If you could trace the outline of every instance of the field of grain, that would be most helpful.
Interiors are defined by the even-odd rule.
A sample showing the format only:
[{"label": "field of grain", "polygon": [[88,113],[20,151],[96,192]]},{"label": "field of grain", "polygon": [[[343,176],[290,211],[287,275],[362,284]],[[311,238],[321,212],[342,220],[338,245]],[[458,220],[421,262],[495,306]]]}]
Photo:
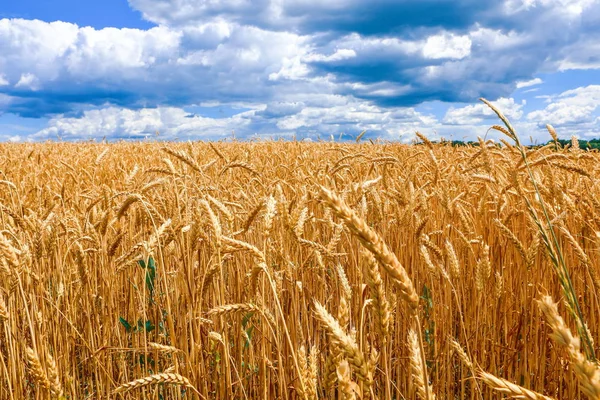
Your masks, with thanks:
[{"label": "field of grain", "polygon": [[0,144],[0,399],[105,399],[109,398],[296,399],[483,399],[511,397],[533,399],[600,398],[600,376],[593,339],[599,337],[600,198],[598,154],[556,144],[529,150],[516,146],[509,131],[503,147],[481,140],[479,146],[454,147],[442,144],[252,142],[248,143],[52,143]]}]

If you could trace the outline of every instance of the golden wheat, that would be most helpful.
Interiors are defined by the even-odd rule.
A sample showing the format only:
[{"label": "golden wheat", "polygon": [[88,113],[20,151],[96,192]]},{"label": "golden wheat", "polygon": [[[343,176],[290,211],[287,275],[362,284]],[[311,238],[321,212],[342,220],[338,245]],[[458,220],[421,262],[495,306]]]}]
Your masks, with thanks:
[{"label": "golden wheat", "polygon": [[[549,146],[525,147],[516,141],[512,127],[495,127],[506,139],[501,147],[484,138],[465,146],[433,142],[421,135],[417,144],[377,143],[224,142],[218,143],[1,143],[0,149],[0,398],[109,398],[117,392],[131,398],[179,398],[183,391],[200,398],[346,398],[350,399],[451,398],[543,398],[572,399],[600,397],[600,375],[593,340],[600,332],[600,259],[600,187],[594,179],[600,172],[599,153],[561,144],[555,131]],[[540,300],[541,313],[532,307],[541,291],[565,300],[564,320],[552,300]]]}]

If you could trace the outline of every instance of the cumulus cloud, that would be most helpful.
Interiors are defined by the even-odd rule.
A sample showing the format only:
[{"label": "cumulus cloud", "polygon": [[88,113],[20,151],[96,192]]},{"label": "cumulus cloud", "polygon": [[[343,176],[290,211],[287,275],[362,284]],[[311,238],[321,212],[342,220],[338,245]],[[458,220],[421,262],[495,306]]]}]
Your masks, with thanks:
[{"label": "cumulus cloud", "polygon": [[75,117],[58,116],[50,120],[47,128],[41,130],[31,137],[38,140],[47,139],[79,140],[109,136],[113,138],[131,139],[152,137],[159,131],[159,139],[185,139],[189,138],[204,139],[213,139],[228,136],[235,130],[237,139],[249,138],[255,135],[277,137],[318,137],[325,138],[342,134],[355,135],[364,130],[368,131],[367,137],[378,137],[397,140],[403,137],[407,140],[412,139],[411,133],[425,126],[431,126],[439,123],[434,116],[422,113],[410,108],[399,110],[389,110],[352,97],[336,95],[311,95],[302,97],[302,101],[272,103],[267,106],[241,112],[227,118],[209,118],[192,114],[181,108],[170,107],[145,108],[137,110],[114,107],[108,107],[85,111],[81,116]]},{"label": "cumulus cloud", "polygon": [[547,100],[549,104],[544,109],[531,112],[526,116],[528,120],[537,122],[541,125],[549,123],[555,127],[559,133],[563,136],[577,135],[578,136],[596,137],[600,132],[600,85],[591,85],[566,91],[556,96],[552,96]]},{"label": "cumulus cloud", "polygon": [[270,74],[285,70],[288,61],[307,52],[303,37],[292,33],[267,31],[254,27],[222,22],[182,29],[173,29],[161,26],[147,30],[106,28],[99,30],[66,23],[2,19],[0,23],[0,51],[7,56],[0,59],[0,68],[6,81],[18,84],[2,88],[2,92],[19,98],[7,112],[30,116],[45,116],[79,110],[79,105],[98,105],[108,103],[119,106],[137,107],[165,105],[181,106],[204,101],[218,100],[223,102],[248,100],[264,102],[270,99],[272,89],[268,84]]},{"label": "cumulus cloud", "polygon": [[447,34],[435,35],[428,37],[423,48],[423,53],[426,58],[439,59],[443,58],[460,59],[467,57],[470,53],[471,49],[471,40],[467,35],[459,36],[446,33]]},{"label": "cumulus cloud", "polygon": [[[443,119],[444,124],[457,125],[476,125],[488,120],[497,118],[494,112],[486,105],[482,103],[476,104],[458,108],[451,107],[446,113]],[[492,102],[493,105],[502,111],[505,116],[512,120],[518,120],[522,117],[523,113],[522,109],[526,102],[518,103],[512,98],[502,98]]]},{"label": "cumulus cloud", "polygon": [[370,136],[399,139],[401,135],[413,132],[421,127],[437,122],[434,117],[422,114],[412,109],[406,109],[401,112],[387,110],[371,104],[349,100],[341,104],[333,105],[329,107],[317,107],[305,106],[295,114],[284,116],[277,121],[277,127],[284,131],[314,132],[323,135],[336,135],[342,132],[354,132],[367,130]]},{"label": "cumulus cloud", "polygon": [[36,139],[78,139],[99,138],[105,136],[128,139],[152,137],[158,132],[160,138],[168,139],[205,138],[214,138],[228,134],[233,129],[241,129],[250,122],[245,117],[255,112],[253,111],[238,114],[234,117],[221,119],[207,118],[191,114],[180,108],[171,107],[147,108],[135,110],[113,107],[107,107],[102,109],[85,111],[81,117],[66,118],[61,116],[49,120],[48,127],[32,135]]},{"label": "cumulus cloud", "polygon": [[[51,118],[49,127],[39,135],[75,135],[77,128],[98,135],[144,136],[157,125],[172,136],[187,135],[191,130],[178,131],[168,121],[203,125],[209,131],[237,129],[241,132],[288,132],[294,128],[306,132],[331,132],[353,126],[384,134],[403,132],[429,123],[443,131],[443,124],[456,128],[487,122],[491,114],[481,105],[453,106],[438,120],[414,110],[424,102],[472,103],[479,97],[494,99],[509,116],[520,120],[527,103],[514,101],[514,89],[543,88],[544,82],[535,75],[579,69],[600,69],[600,0],[410,0],[404,1],[318,0],[129,0],[129,4],[157,26],[148,30],[81,27],[69,22],[14,19],[0,19],[0,112],[29,117]],[[253,111],[228,121],[185,117],[185,106],[212,102],[223,104],[245,104]],[[553,99],[560,121],[581,121],[594,115],[589,105],[575,104],[567,97]],[[100,128],[87,126],[94,121]]]}]

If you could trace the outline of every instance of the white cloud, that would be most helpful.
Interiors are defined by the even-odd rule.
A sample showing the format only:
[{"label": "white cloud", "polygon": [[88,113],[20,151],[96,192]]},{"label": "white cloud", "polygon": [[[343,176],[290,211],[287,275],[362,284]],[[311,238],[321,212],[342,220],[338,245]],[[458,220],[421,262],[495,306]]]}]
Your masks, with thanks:
[{"label": "white cloud", "polygon": [[216,47],[231,36],[235,28],[235,24],[222,18],[217,18],[203,23],[185,27],[182,31],[185,33],[184,38],[187,45],[193,48],[207,49]]},{"label": "white cloud", "polygon": [[0,52],[3,56],[0,60],[0,68],[8,79],[16,81],[22,73],[27,72],[40,76],[54,77],[57,69],[62,68],[64,61],[60,60],[76,41],[78,34],[78,29],[76,25],[59,21],[48,23],[37,20],[9,19],[0,19]]},{"label": "white cloud", "polygon": [[448,33],[441,34],[428,37],[423,48],[423,54],[426,58],[435,59],[447,58],[454,59],[461,59],[467,57],[471,51],[471,39],[467,36],[459,36]]},{"label": "white cloud", "polygon": [[526,81],[520,81],[516,83],[517,90],[518,89],[534,86],[543,83],[543,81],[539,78],[534,78],[534,79]]},{"label": "white cloud", "polygon": [[0,74],[0,86],[6,86],[10,84],[9,82],[4,75],[5,74]]},{"label": "white cloud", "polygon": [[[393,37],[380,37],[364,36],[357,33],[353,33],[343,36],[327,44],[325,48],[319,47],[319,53],[315,52],[305,57],[304,60],[308,62],[315,61],[326,61],[330,62],[357,58],[361,60],[373,62],[383,59],[394,59],[397,61],[401,60],[408,56],[416,58],[424,45],[423,40],[405,40]],[[332,47],[334,53],[331,57],[320,53]]]},{"label": "white cloud", "polygon": [[39,89],[39,81],[37,77],[33,74],[29,73],[26,73],[22,74],[19,80],[15,85],[15,87],[20,88],[27,88],[31,90],[35,91]]},{"label": "white cloud", "polygon": [[551,9],[556,8],[561,9],[562,13],[568,16],[578,16],[582,14],[584,10],[594,4],[597,0],[509,0],[504,3],[504,10],[510,15],[525,11],[531,10],[537,8],[549,8]]},{"label": "white cloud", "polygon": [[488,28],[477,23],[474,28],[469,33],[469,37],[472,42],[472,47],[483,53],[492,53],[500,55],[504,55],[506,52],[526,46],[530,46],[536,42],[539,38],[530,31],[520,31]]},{"label": "white cloud", "polygon": [[344,60],[356,57],[357,55],[355,50],[351,49],[337,49],[334,53],[330,55],[314,54],[310,54],[305,57],[304,56],[304,60],[310,62],[314,61],[327,62],[332,62]]},{"label": "white cloud", "polygon": [[142,138],[152,136],[158,131],[161,138],[168,139],[191,137],[217,137],[229,134],[232,129],[242,129],[250,121],[246,118],[256,111],[248,111],[229,118],[215,119],[191,115],[181,108],[165,107],[135,110],[113,107],[107,107],[102,109],[85,111],[81,118],[56,117],[49,121],[48,127],[36,133],[33,137],[37,139],[55,138],[59,136],[65,139],[74,139],[97,138],[105,136],[120,138]]},{"label": "white cloud", "polygon": [[72,45],[66,56],[65,65],[70,74],[80,77],[100,76],[105,77],[113,71],[127,72],[129,70],[144,69],[159,64],[169,63],[179,53],[179,41],[182,34],[164,27],[157,27],[147,30],[106,28],[101,30],[96,30],[90,27],[79,28],[77,39]]},{"label": "white cloud", "polygon": [[596,132],[600,130],[600,126],[595,126],[600,121],[598,113],[600,110],[600,85],[591,85],[566,91],[557,96],[553,96],[548,99],[549,103],[544,109],[531,112],[527,115],[527,119],[531,121],[535,121],[541,124],[551,124],[556,127],[574,127],[582,130],[581,134],[592,131]]},{"label": "white cloud", "polygon": [[584,37],[579,41],[568,46],[560,50],[559,55],[556,61],[558,71],[575,70],[581,70],[600,69],[600,42],[597,37],[593,36],[589,37]]},{"label": "white cloud", "polygon": [[373,136],[397,140],[402,136],[406,140],[413,140],[410,134],[425,127],[437,126],[438,122],[435,117],[418,112],[412,108],[388,110],[367,102],[347,96],[333,95],[302,96],[302,101],[279,103],[240,113],[228,118],[211,118],[192,115],[180,108],[168,107],[134,110],[115,107],[108,107],[87,111],[79,118],[55,117],[49,121],[48,126],[30,137],[37,140],[51,139],[59,137],[66,140],[77,140],[107,136],[113,138],[138,138],[153,137],[157,130],[161,139],[209,138],[213,139],[230,135],[232,130],[241,138],[251,137],[255,132],[264,137],[291,136],[297,134],[301,136],[323,137],[366,130]]},{"label": "white cloud", "polygon": [[[182,48],[181,53],[193,55],[200,52],[204,57],[204,64],[219,69],[214,72],[221,74],[237,72],[242,75],[254,71],[262,73],[261,79],[268,77],[267,71],[272,72],[282,66],[282,60],[305,54],[307,50],[305,43],[306,39],[301,36],[292,33],[267,31],[256,27],[232,25],[230,35],[213,49],[204,49],[197,51],[193,49]],[[238,78],[237,74],[231,74],[228,78]]]},{"label": "white cloud", "polygon": [[349,5],[360,3],[356,0],[253,0],[129,0],[130,6],[142,12],[145,19],[160,24],[172,26],[191,26],[198,22],[205,21],[216,16],[226,16],[232,20],[239,21],[246,21],[250,25],[266,25],[289,29],[309,18],[311,13],[331,13],[347,11]]},{"label": "white cloud", "polygon": [[[456,125],[475,125],[483,123],[486,120],[497,118],[494,112],[486,105],[482,103],[471,105],[459,108],[450,107],[442,120],[445,124]],[[525,104],[525,100],[519,104],[512,98],[501,98],[491,103],[500,110],[508,118],[512,120],[518,120],[522,117],[523,113],[522,109]]]},{"label": "white cloud", "polygon": [[306,64],[302,61],[301,56],[294,56],[292,57],[284,57],[281,63],[281,67],[279,71],[270,73],[268,77],[269,81],[276,81],[282,79],[296,80],[307,76],[310,72],[310,70]]},{"label": "white cloud", "polygon": [[372,84],[352,83],[345,85],[350,88],[352,92],[359,94],[361,96],[365,96],[375,98],[379,97],[384,98],[392,98],[397,97],[411,93],[413,90],[410,85],[399,85],[393,82],[388,82],[384,81]]},{"label": "white cloud", "polygon": [[[163,103],[181,105],[213,100],[228,102],[241,100],[263,102],[281,90],[268,83],[269,79],[285,83],[286,79],[302,77],[309,74],[310,68],[301,60],[311,49],[306,38],[293,33],[269,31],[250,26],[244,26],[218,19],[192,27],[172,28],[161,26],[147,30],[106,28],[98,30],[67,23],[1,19],[0,27],[0,70],[4,81],[18,82],[17,87],[43,90],[39,96],[44,96],[46,90],[56,93],[68,93],[67,99],[74,99],[74,106],[99,105],[107,101],[135,106],[142,104],[157,105]],[[45,110],[38,101],[35,107],[25,104],[19,109],[44,116]],[[52,112],[63,106],[64,112],[71,111],[71,105],[58,103],[49,97]],[[348,56],[342,50],[335,58]]]},{"label": "white cloud", "polygon": [[371,134],[397,140],[400,135],[405,135],[418,129],[437,123],[436,119],[432,116],[420,113],[411,108],[388,110],[369,103],[352,98],[339,96],[328,106],[305,106],[296,113],[280,118],[277,122],[277,127],[284,131],[295,131],[300,130],[316,132],[322,135],[336,135],[343,132],[367,130]]},{"label": "white cloud", "polygon": [[250,12],[256,13],[263,10],[260,4],[252,4],[253,2],[249,0],[129,0],[130,5],[141,11],[144,17],[149,20],[161,24],[167,24],[172,25],[189,23],[192,21],[205,20],[209,17],[215,15],[235,13]]},{"label": "white cloud", "polygon": [[4,55],[0,61],[0,67],[9,78],[16,80],[24,74],[33,74],[42,82],[76,77],[88,81],[98,78],[109,78],[116,72],[127,74],[127,70],[144,68],[159,62],[166,62],[178,52],[180,33],[163,27],[156,27],[148,30],[107,28],[99,30],[89,27],[79,27],[74,24],[59,22],[47,23],[39,20],[3,19],[0,22],[0,52]]}]

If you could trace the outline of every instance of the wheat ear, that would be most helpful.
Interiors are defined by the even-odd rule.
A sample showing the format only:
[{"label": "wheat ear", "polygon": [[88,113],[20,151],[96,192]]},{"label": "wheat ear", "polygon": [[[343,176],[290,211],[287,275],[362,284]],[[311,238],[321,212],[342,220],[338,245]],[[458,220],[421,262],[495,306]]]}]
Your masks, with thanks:
[{"label": "wheat ear", "polygon": [[51,393],[58,397],[59,399],[64,397],[64,391],[60,381],[58,370],[56,363],[53,357],[49,354],[47,354],[47,359],[48,369],[47,367],[48,374],[48,378],[51,385]]},{"label": "wheat ear", "polygon": [[[19,261],[17,251],[5,237],[1,232],[0,235],[0,254],[4,259],[8,267],[12,268],[15,270],[19,270]],[[10,273],[10,269],[8,272]]]},{"label": "wheat ear", "polygon": [[365,385],[365,391],[367,393],[373,382],[373,377],[372,372],[365,358],[363,353],[359,348],[355,340],[344,332],[339,323],[319,302],[315,301],[315,314],[318,320],[322,323],[330,337],[334,346],[338,348],[349,361],[358,377]]},{"label": "wheat ear", "polygon": [[517,385],[505,379],[497,377],[494,375],[480,370],[479,375],[480,379],[493,389],[502,393],[509,398],[535,400],[555,400],[552,398]]},{"label": "wheat ear", "polygon": [[9,314],[8,309],[2,295],[0,293],[0,322],[4,321],[9,319]]},{"label": "wheat ear", "polygon": [[473,364],[470,358],[466,353],[461,345],[453,338],[449,338],[450,340],[450,345],[452,349],[458,356],[461,361],[465,366],[471,370],[473,370]]},{"label": "wheat ear", "polygon": [[168,148],[169,147],[163,147],[161,150],[174,157],[178,159],[198,172],[202,172],[202,169],[193,158],[184,152]]},{"label": "wheat ear", "polygon": [[373,297],[375,309],[377,313],[377,328],[383,347],[387,342],[391,315],[389,302],[388,302],[383,283],[376,260],[371,254],[364,252],[363,256],[366,260],[366,271],[367,283],[371,291],[371,296]]},{"label": "wheat ear", "polygon": [[581,351],[580,340],[578,336],[573,335],[563,319],[558,312],[558,308],[550,296],[544,296],[537,302],[553,332],[550,336],[557,343],[566,348],[570,359],[571,364],[581,385],[582,390],[590,399],[600,399],[600,370],[598,365],[587,360]]},{"label": "wheat ear", "polygon": [[27,346],[26,351],[26,356],[29,367],[29,370],[35,381],[42,387],[48,390],[52,390],[53,386],[41,364],[39,357],[33,349]]},{"label": "wheat ear", "polygon": [[521,241],[517,237],[512,230],[511,230],[498,219],[494,219],[494,222],[496,225],[502,232],[513,244],[525,262],[527,262],[527,253]]},{"label": "wheat ear", "polygon": [[177,353],[181,351],[181,350],[174,346],[171,346],[158,343],[154,342],[148,342],[148,348],[159,352],[166,353]]},{"label": "wheat ear", "polygon": [[428,374],[422,359],[418,337],[416,331],[411,328],[408,333],[408,341],[410,356],[411,375],[416,387],[418,397],[424,400],[435,400],[435,395],[432,386],[426,381]]},{"label": "wheat ear", "polygon": [[317,400],[317,373],[316,352],[313,348],[310,352],[310,357],[305,347],[306,346],[301,346],[298,353],[298,360],[301,372],[302,373],[301,378],[303,381],[305,390],[303,393],[299,387],[298,389],[307,400]]},{"label": "wheat ear", "polygon": [[339,196],[323,187],[321,187],[321,192],[326,201],[339,218],[343,220],[350,230],[359,240],[363,246],[371,252],[380,263],[385,271],[399,288],[403,299],[408,303],[413,313],[417,313],[419,298],[409,277],[406,271],[397,258],[394,253],[390,251],[385,243],[378,234],[367,225],[365,221],[358,216],[353,210],[351,210]]},{"label": "wheat ear", "polygon": [[339,364],[336,369],[337,378],[339,382],[341,398],[344,400],[356,400],[356,393],[360,393],[360,391],[357,384],[351,380],[349,364],[347,360],[342,360]]},{"label": "wheat ear", "polygon": [[217,247],[221,247],[222,230],[220,222],[218,218],[213,211],[208,201],[203,199],[200,203],[203,206],[207,213],[213,230],[214,237]]},{"label": "wheat ear", "polygon": [[113,393],[116,394],[127,392],[127,391],[151,385],[161,384],[162,383],[166,384],[181,385],[189,388],[198,394],[200,394],[196,388],[192,385],[188,379],[178,374],[172,373],[161,373],[142,378],[123,384],[115,389]]},{"label": "wheat ear", "polygon": [[274,317],[268,310],[261,307],[255,304],[251,303],[239,303],[237,304],[231,304],[219,306],[213,308],[207,312],[207,315],[224,315],[238,313],[246,313],[257,312],[264,317],[267,321],[273,328],[277,325]]},{"label": "wheat ear", "polygon": [[447,238],[445,242],[445,247],[447,255],[449,262],[449,268],[450,276],[455,279],[460,276],[460,263],[453,245]]}]

